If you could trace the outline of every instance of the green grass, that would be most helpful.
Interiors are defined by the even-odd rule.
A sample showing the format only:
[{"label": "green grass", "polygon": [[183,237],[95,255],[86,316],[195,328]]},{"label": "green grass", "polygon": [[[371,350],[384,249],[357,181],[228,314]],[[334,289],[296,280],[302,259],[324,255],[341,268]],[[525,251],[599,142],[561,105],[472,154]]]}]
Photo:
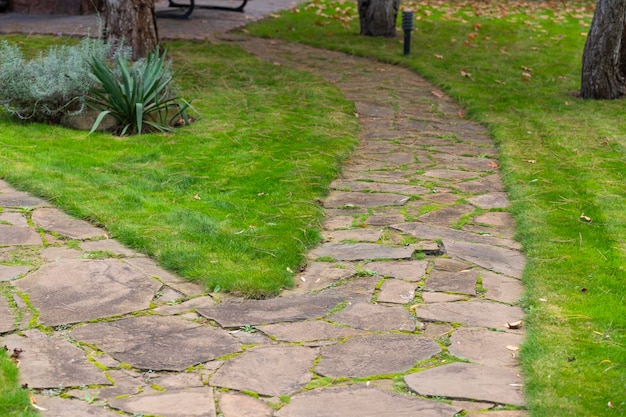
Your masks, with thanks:
[{"label": "green grass", "polygon": [[[292,274],[302,263],[305,250],[319,242],[319,221],[323,212],[314,200],[327,192],[328,183],[338,174],[341,162],[355,145],[357,126],[353,113],[353,104],[346,101],[335,87],[307,73],[277,67],[255,59],[236,46],[201,43],[174,42],[166,44],[184,97],[192,99],[197,112],[197,122],[172,134],[150,134],[120,138],[105,134],[93,134],[40,124],[18,124],[6,118],[0,120],[0,177],[17,187],[49,199],[65,211],[105,227],[112,237],[157,259],[163,266],[205,286],[208,290],[218,288],[254,298],[276,295],[281,289],[292,287]],[[24,48],[30,51],[60,40],[46,37],[7,37],[22,42]]]},{"label": "green grass", "polygon": [[10,358],[8,353],[0,346],[0,415],[4,417],[33,417],[39,415],[30,405],[29,395],[27,390],[20,388],[18,381],[18,369]]},{"label": "green grass", "polygon": [[626,416],[626,167],[626,126],[623,122],[624,101],[583,101],[572,94],[579,89],[581,57],[595,2],[490,2],[441,2],[429,1],[402,4],[413,9],[417,17],[410,56],[403,57],[401,39],[360,38],[355,8],[346,2],[316,2],[249,27],[248,31],[255,35],[280,38],[369,57],[410,67],[450,94],[466,108],[468,117],[487,125],[499,148],[502,174],[512,202],[512,210],[518,225],[517,237],[529,259],[524,273],[527,338],[522,357],[529,408],[533,416]]}]

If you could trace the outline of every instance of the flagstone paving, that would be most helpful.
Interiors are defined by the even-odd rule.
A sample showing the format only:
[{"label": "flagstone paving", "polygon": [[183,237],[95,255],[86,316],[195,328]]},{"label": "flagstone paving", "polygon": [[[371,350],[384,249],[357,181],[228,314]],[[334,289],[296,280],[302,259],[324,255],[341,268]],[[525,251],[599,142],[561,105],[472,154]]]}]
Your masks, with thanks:
[{"label": "flagstone paving", "polygon": [[[44,201],[0,182],[0,346],[24,350],[20,357],[20,380],[32,389],[44,416],[96,416],[132,415],[226,417],[328,417],[395,416],[451,417],[460,412],[488,417],[526,417],[517,357],[525,333],[516,322],[523,320],[523,311],[517,304],[524,289],[520,281],[525,259],[513,237],[515,225],[497,168],[497,150],[483,127],[460,117],[461,109],[440,91],[407,69],[342,54],[283,43],[209,31],[210,38],[239,43],[243,48],[272,63],[313,72],[336,84],[354,104],[362,126],[361,143],[324,202],[323,243],[308,254],[308,266],[294,277],[295,288],[269,300],[245,300],[224,294],[209,294],[196,284],[182,281],[149,258],[109,239],[105,229],[71,218]],[[207,29],[199,14],[173,31],[171,22],[164,23],[162,35],[179,37],[183,25],[192,39]]]}]

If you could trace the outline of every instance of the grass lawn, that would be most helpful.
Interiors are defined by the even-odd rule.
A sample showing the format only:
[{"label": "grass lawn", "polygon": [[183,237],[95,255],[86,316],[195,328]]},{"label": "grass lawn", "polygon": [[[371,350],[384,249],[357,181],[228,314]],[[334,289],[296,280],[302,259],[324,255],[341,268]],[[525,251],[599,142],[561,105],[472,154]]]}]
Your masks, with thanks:
[{"label": "grass lawn", "polygon": [[413,9],[416,17],[411,56],[403,57],[401,39],[360,38],[356,9],[352,3],[317,1],[247,28],[252,35],[280,38],[369,57],[409,67],[441,87],[466,107],[468,116],[488,126],[499,148],[501,168],[518,226],[517,237],[529,259],[524,275],[527,337],[522,357],[529,407],[533,416],[626,416],[626,125],[624,121],[624,101],[584,101],[573,95],[579,88],[581,57],[595,2],[548,2],[520,1],[446,2],[426,0],[418,3],[402,2],[403,7]]},{"label": "grass lawn", "polygon": [[31,406],[29,398],[28,391],[19,388],[18,379],[18,369],[10,358],[11,352],[6,352],[0,345],[0,415],[4,417],[33,417],[39,415]]}]

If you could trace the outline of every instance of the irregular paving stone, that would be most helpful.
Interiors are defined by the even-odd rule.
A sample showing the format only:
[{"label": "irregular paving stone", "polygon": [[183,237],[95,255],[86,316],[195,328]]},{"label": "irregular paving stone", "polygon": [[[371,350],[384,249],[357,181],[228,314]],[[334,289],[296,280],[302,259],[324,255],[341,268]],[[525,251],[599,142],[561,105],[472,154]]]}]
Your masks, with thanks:
[{"label": "irregular paving stone", "polygon": [[427,194],[423,196],[423,198],[432,201],[447,205],[455,203],[459,199],[463,197],[452,193],[438,191],[440,192]]},{"label": "irregular paving stone", "polygon": [[523,336],[504,332],[496,332],[485,329],[473,328],[462,328],[457,330],[452,334],[449,352],[454,356],[484,365],[511,367],[518,365],[517,356],[517,350],[513,349],[509,349],[506,347],[518,347],[522,342]]},{"label": "irregular paving stone", "polygon": [[329,377],[363,377],[406,372],[419,361],[427,359],[439,353],[441,349],[437,343],[431,339],[413,335],[388,333],[362,337],[353,337],[344,343],[322,347],[322,361],[315,367],[315,372],[321,375]]},{"label": "irregular paving stone", "polygon": [[146,316],[131,318],[110,322],[91,323],[75,329],[70,333],[74,339],[95,345],[119,361],[128,363],[139,369],[181,371],[191,366],[240,351],[237,341],[227,332],[221,329],[192,322],[175,317]]},{"label": "irregular paving stone", "polygon": [[[113,386],[86,390],[92,398],[95,398],[107,400],[120,396],[125,396],[137,394],[144,391],[147,387],[147,384],[140,378],[129,375],[126,371],[114,370],[110,370],[106,372],[113,381]],[[86,393],[83,389],[81,389],[68,392],[68,393],[76,398],[83,399]]]},{"label": "irregular paving stone", "polygon": [[491,411],[486,413],[480,412],[476,412],[468,413],[466,417],[530,417],[530,412],[523,410],[500,410],[496,411]]},{"label": "irregular paving stone", "polygon": [[450,333],[454,328],[448,324],[428,323],[423,333],[423,337],[437,338],[442,337]]},{"label": "irregular paving stone", "polygon": [[376,215],[368,217],[364,224],[374,227],[382,227],[404,221],[404,215],[400,214],[394,215]]},{"label": "irregular paving stone", "polygon": [[32,220],[34,224],[48,231],[57,233],[75,239],[89,239],[99,237],[107,237],[104,230],[96,227],[85,221],[73,218],[69,216],[60,210],[55,208],[47,207],[49,208],[37,208],[32,214]]},{"label": "irregular paving stone", "polygon": [[508,228],[512,229],[515,228],[515,221],[510,213],[504,212],[489,212],[478,216],[474,217],[473,222],[479,224],[484,224],[495,227],[500,228]]},{"label": "irregular paving stone", "polygon": [[482,286],[486,289],[485,298],[492,300],[513,304],[518,302],[523,294],[524,290],[522,283],[517,279],[486,271],[481,272]]},{"label": "irregular paving stone", "polygon": [[407,259],[411,257],[414,251],[412,247],[394,247],[368,243],[353,244],[341,243],[327,243],[310,251],[310,257],[314,258],[321,257],[330,257],[338,260],[349,261],[376,259]]},{"label": "irregular paving stone", "polygon": [[394,193],[408,195],[420,195],[429,192],[429,189],[421,186],[406,184],[399,184],[375,182],[363,181],[348,181],[339,179],[330,184],[331,189],[346,190],[354,192],[359,192],[366,191],[377,192]]},{"label": "irregular paving stone", "polygon": [[381,276],[397,278],[398,279],[416,282],[421,280],[425,274],[428,266],[428,261],[419,260],[417,261],[382,261],[368,263],[363,266],[365,270],[374,272]]},{"label": "irregular paving stone", "polygon": [[432,211],[423,215],[418,218],[418,221],[427,223],[432,225],[449,226],[459,221],[462,216],[465,216],[475,210],[473,206],[465,204],[459,204]]},{"label": "irregular paving stone", "polygon": [[468,157],[446,153],[438,153],[436,152],[431,154],[431,158],[435,160],[438,164],[457,169],[476,171],[492,171],[494,167],[490,166],[494,163],[492,160],[485,158]]},{"label": "irregular paving stone", "polygon": [[477,243],[461,242],[444,239],[443,244],[447,254],[453,258],[459,258],[473,263],[489,270],[502,273],[513,277],[520,278],[526,262],[523,254],[519,251],[515,250]]},{"label": "irregular paving stone", "polygon": [[413,300],[415,296],[416,284],[394,279],[386,279],[382,285],[377,300],[379,302],[401,304],[405,304]]},{"label": "irregular paving stone", "polygon": [[462,171],[458,170],[446,169],[432,169],[424,172],[423,176],[435,178],[439,179],[452,180],[460,181],[465,180],[479,176],[479,173],[475,172]]},{"label": "irregular paving stone", "polygon": [[343,178],[349,180],[372,181],[393,183],[404,184],[408,184],[411,180],[407,177],[405,172],[401,171],[384,171],[368,172],[350,171],[344,170],[343,174]]},{"label": "irregular paving stone", "polygon": [[299,390],[311,380],[312,376],[309,370],[318,354],[317,349],[298,346],[262,346],[247,350],[244,354],[228,361],[211,377],[210,382],[211,386],[224,387],[236,390],[246,390],[269,396],[288,395]]},{"label": "irregular paving stone", "polygon": [[53,417],[60,416],[100,417],[119,417],[119,415],[111,410],[100,406],[83,401],[58,397],[39,395],[34,396],[37,405],[47,411],[41,413],[41,415]]},{"label": "irregular paving stone", "polygon": [[219,407],[223,416],[224,417],[272,417],[274,412],[273,409],[262,401],[247,395],[235,393],[220,393],[218,396]]},{"label": "irregular paving stone", "polygon": [[349,386],[351,387],[332,388],[308,391],[293,397],[290,402],[276,413],[276,417],[352,417],[375,416],[412,417],[418,416],[423,417],[452,417],[462,409],[439,402],[426,400],[418,398],[406,396],[375,388],[369,388],[361,386]]},{"label": "irregular paving stone", "polygon": [[45,264],[38,270],[13,283],[19,290],[28,293],[32,303],[40,312],[39,322],[49,326],[86,321],[148,309],[154,293],[160,288],[160,283],[118,259],[90,260],[62,259],[55,263]]},{"label": "irregular paving stone", "polygon": [[126,263],[130,264],[148,275],[157,278],[164,283],[187,296],[193,296],[207,293],[199,285],[191,282],[187,282],[171,273],[159,267],[154,260],[144,257],[136,257],[125,259]]},{"label": "irregular paving stone", "polygon": [[380,239],[382,235],[382,231],[378,230],[366,229],[362,229],[339,230],[324,232],[323,235],[326,240],[334,242],[348,241],[365,242],[376,242]]},{"label": "irregular paving stone", "polygon": [[40,207],[47,206],[50,204],[48,202],[39,198],[31,196],[27,193],[16,191],[8,187],[0,192],[0,207],[19,207],[23,208]]},{"label": "irregular paving stone", "polygon": [[409,197],[403,195],[387,193],[372,193],[346,192],[332,191],[324,201],[324,207],[332,208],[348,206],[368,207],[389,206],[403,206],[409,199]]},{"label": "irregular paving stone", "polygon": [[440,303],[427,304],[423,306],[419,305],[415,310],[417,317],[422,320],[440,322],[458,322],[470,326],[475,326],[501,329],[505,329],[507,323],[513,323],[522,319],[524,314],[522,308],[511,306],[498,304],[490,302],[476,301],[470,301],[468,302]]},{"label": "irregular paving stone", "polygon": [[14,279],[21,275],[28,273],[31,267],[25,266],[10,266],[0,265],[0,281],[9,281]]},{"label": "irregular paving stone", "polygon": [[214,320],[222,326],[227,328],[283,322],[289,322],[317,318],[326,314],[346,298],[342,296],[323,293],[316,295],[300,295],[261,300],[241,300],[223,303],[213,306],[197,308],[197,312],[208,319]]},{"label": "irregular paving stone", "polygon": [[145,256],[126,247],[117,241],[112,239],[106,239],[102,240],[81,242],[80,247],[85,251],[104,251],[126,256],[132,257],[133,256]]},{"label": "irregular paving stone", "polygon": [[378,331],[389,331],[394,330],[411,332],[415,330],[415,322],[411,319],[408,311],[400,306],[393,306],[375,305],[363,303],[357,303],[349,305],[344,309],[328,317],[327,319],[353,327],[365,330]]},{"label": "irregular paving stone", "polygon": [[409,388],[420,395],[434,396],[452,398],[468,399],[523,406],[524,402],[521,387],[521,381],[517,374],[517,370],[513,369],[465,363],[453,363],[405,376],[404,379]]},{"label": "irregular paving stone", "polygon": [[196,372],[184,372],[182,373],[166,374],[153,379],[152,382],[156,383],[158,386],[168,390],[181,389],[193,387],[200,387],[204,386],[201,375]]},{"label": "irregular paving stone", "polygon": [[12,351],[15,347],[24,350],[20,356],[20,384],[27,383],[30,388],[39,389],[63,387],[75,387],[94,384],[110,385],[111,384],[104,374],[88,361],[83,351],[70,343],[65,338],[54,336],[48,336],[37,330],[28,330],[23,332],[26,338],[13,334],[0,339],[0,343],[7,346]]},{"label": "irregular paving stone", "polygon": [[454,259],[440,257],[435,259],[433,263],[434,265],[434,270],[437,271],[458,272],[467,270],[472,268],[472,264]]},{"label": "irregular paving stone", "polygon": [[40,235],[36,231],[31,228],[18,227],[4,224],[0,224],[0,245],[27,246],[39,246],[43,245]]},{"label": "irregular paving stone", "polygon": [[20,212],[13,211],[7,210],[9,211],[4,211],[0,212],[0,221],[9,223],[14,226],[19,227],[28,227],[28,223],[26,217]]},{"label": "irregular paving stone", "polygon": [[163,305],[151,310],[155,313],[167,315],[174,315],[194,310],[200,307],[207,307],[212,306],[218,304],[211,296],[207,296],[190,299],[179,304],[167,305]]},{"label": "irregular paving stone", "polygon": [[504,189],[502,180],[499,174],[494,174],[484,177],[478,179],[456,184],[454,186],[464,193],[478,193],[482,192],[505,191]]},{"label": "irregular paving stone", "polygon": [[304,272],[294,279],[297,288],[302,291],[308,291],[323,288],[340,280],[348,278],[357,273],[356,269],[353,264],[344,262],[339,263],[319,262],[310,262],[307,266]]},{"label": "irregular paving stone", "polygon": [[11,309],[6,299],[0,295],[0,333],[3,333],[11,331],[15,329],[15,325],[14,324],[15,318]]},{"label": "irregular paving stone", "polygon": [[83,257],[84,253],[75,249],[66,247],[59,247],[47,246],[41,253],[42,258],[47,261],[54,262],[58,261],[62,259],[78,259]]},{"label": "irregular paving stone", "polygon": [[[452,405],[460,407],[465,411],[469,411],[486,410],[494,407],[494,404],[490,403],[473,401],[467,401],[458,400],[454,401],[450,401]],[[481,413],[481,416],[485,416],[485,415]],[[488,415],[485,417],[489,417],[489,413]]]},{"label": "irregular paving stone", "polygon": [[336,286],[332,286],[324,290],[320,295],[324,295],[340,297],[344,301],[348,300],[352,302],[370,302],[379,283],[381,278],[377,276],[368,276],[364,277],[357,277],[347,280]]},{"label": "irregular paving stone", "polygon": [[349,216],[334,216],[332,217],[327,217],[325,220],[324,218],[323,227],[326,230],[330,230],[343,229],[352,227],[353,222],[355,217]]},{"label": "irregular paving stone", "polygon": [[463,295],[457,294],[449,294],[433,292],[422,292],[421,295],[425,303],[439,303],[452,302],[466,299],[467,297]]},{"label": "irregular paving stone", "polygon": [[156,415],[164,417],[216,417],[216,412],[213,394],[213,390],[209,387],[203,387],[152,393],[143,393],[138,395],[122,398],[111,399],[108,403],[110,407],[134,414]]},{"label": "irregular paving stone", "polygon": [[474,295],[476,294],[476,285],[479,274],[479,272],[474,270],[467,270],[458,272],[436,271],[431,272],[426,281],[424,288],[425,291],[429,291],[450,292]]},{"label": "irregular paving stone", "polygon": [[509,207],[509,201],[506,192],[495,192],[494,193],[490,193],[468,198],[468,202],[478,207],[486,210],[490,209],[499,208],[505,208]]},{"label": "irregular paving stone", "polygon": [[491,245],[499,245],[514,248],[520,248],[519,243],[505,239],[501,239],[493,237],[483,236],[463,231],[456,230],[445,227],[428,225],[424,223],[416,222],[410,222],[389,226],[392,228],[411,235],[419,239],[426,239],[430,240],[441,239],[447,239],[455,241],[459,241],[479,243]]},{"label": "irregular paving stone", "polygon": [[273,324],[258,326],[258,329],[264,333],[280,341],[293,342],[297,342],[314,341],[328,339],[337,339],[355,335],[364,334],[364,332],[344,327],[340,327],[323,321],[301,321],[303,322]]}]

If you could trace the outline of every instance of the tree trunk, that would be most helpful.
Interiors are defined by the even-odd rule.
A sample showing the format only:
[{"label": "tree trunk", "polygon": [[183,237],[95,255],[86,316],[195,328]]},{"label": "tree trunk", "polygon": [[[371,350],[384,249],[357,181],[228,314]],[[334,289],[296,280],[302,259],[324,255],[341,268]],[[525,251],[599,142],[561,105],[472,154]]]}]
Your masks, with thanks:
[{"label": "tree trunk", "polygon": [[626,91],[626,37],[626,0],[598,0],[591,26],[584,49],[583,56],[580,94],[582,98],[601,99],[614,99],[624,95]]},{"label": "tree trunk", "polygon": [[384,37],[396,37],[396,26],[397,16],[400,4],[400,0],[358,0],[358,8],[360,23],[360,34],[365,36]]},{"label": "tree trunk", "polygon": [[114,48],[122,44],[132,49],[132,59],[137,60],[147,56],[148,52],[157,50],[159,43],[154,6],[154,0],[105,0],[105,13],[104,37]]}]

